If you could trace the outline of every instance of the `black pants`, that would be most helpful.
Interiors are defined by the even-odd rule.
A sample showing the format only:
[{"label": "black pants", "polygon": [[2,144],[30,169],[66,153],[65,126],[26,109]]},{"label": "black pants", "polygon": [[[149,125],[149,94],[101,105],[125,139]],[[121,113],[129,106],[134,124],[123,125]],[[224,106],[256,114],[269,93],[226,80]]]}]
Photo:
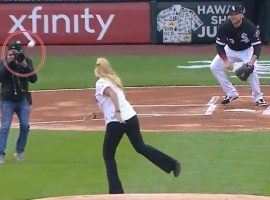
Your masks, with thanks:
[{"label": "black pants", "polygon": [[175,167],[177,161],[169,156],[150,146],[144,143],[142,136],[140,132],[139,122],[137,116],[135,116],[128,120],[124,123],[116,122],[112,122],[108,123],[106,128],[106,132],[103,145],[103,155],[105,162],[109,187],[109,193],[111,194],[124,193],[118,174],[117,167],[115,159],[115,155],[116,149],[124,133],[126,133],[131,143],[136,151],[146,157],[147,159],[167,173],[170,173]]}]

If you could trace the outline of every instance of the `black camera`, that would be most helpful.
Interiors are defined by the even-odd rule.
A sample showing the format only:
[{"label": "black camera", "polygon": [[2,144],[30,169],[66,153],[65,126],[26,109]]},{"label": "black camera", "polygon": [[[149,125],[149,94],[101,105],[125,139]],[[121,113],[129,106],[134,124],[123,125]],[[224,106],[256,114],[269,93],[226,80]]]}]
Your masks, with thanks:
[{"label": "black camera", "polygon": [[25,56],[23,52],[21,51],[16,50],[14,54],[14,56],[15,60],[19,62],[19,63],[23,62],[23,61],[25,58]]},{"label": "black camera", "polygon": [[8,45],[8,50],[15,50],[14,53],[14,57],[16,61],[20,63],[23,62],[24,58],[25,60],[25,55],[24,55],[22,47],[22,43],[18,40],[16,41],[11,41]]}]

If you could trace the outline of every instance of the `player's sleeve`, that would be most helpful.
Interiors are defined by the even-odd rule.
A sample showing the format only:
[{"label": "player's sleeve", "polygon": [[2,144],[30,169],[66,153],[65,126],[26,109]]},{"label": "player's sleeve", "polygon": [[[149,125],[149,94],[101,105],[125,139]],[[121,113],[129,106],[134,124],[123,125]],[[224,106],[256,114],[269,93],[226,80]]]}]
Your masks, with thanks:
[{"label": "player's sleeve", "polygon": [[253,50],[253,55],[254,55],[258,56],[256,57],[259,58],[261,51],[261,43],[260,34],[259,30],[255,28],[255,30],[254,28],[251,34],[251,39],[250,37],[251,45],[253,46],[254,52]]},{"label": "player's sleeve", "polygon": [[226,31],[224,27],[224,26],[221,25],[219,29],[218,30],[216,40],[216,49],[218,54],[224,61],[227,60],[227,56],[224,48],[226,44]]},{"label": "player's sleeve", "polygon": [[108,81],[100,79],[100,80],[97,81],[96,86],[96,95],[103,95],[104,91],[107,87],[111,87],[111,83],[108,82]]},{"label": "player's sleeve", "polygon": [[224,25],[221,25],[218,30],[216,40],[216,44],[218,45],[225,46],[226,44],[226,27],[225,29]]}]

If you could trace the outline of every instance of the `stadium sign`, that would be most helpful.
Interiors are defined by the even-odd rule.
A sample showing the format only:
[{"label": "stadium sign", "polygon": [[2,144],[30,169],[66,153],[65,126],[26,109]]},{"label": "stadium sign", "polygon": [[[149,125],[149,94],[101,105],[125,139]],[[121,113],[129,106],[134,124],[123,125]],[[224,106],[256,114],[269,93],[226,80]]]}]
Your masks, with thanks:
[{"label": "stadium sign", "polygon": [[35,3],[18,3],[2,4],[0,8],[0,27],[0,39],[1,45],[8,35],[17,31],[23,31],[27,30],[37,34],[42,38],[45,44],[117,44],[122,43],[126,44],[143,43],[151,43],[151,37],[150,8],[150,4],[145,2],[135,3],[122,3],[117,3],[43,3],[39,4]]},{"label": "stadium sign", "polygon": [[207,2],[201,1],[199,2],[161,2],[156,4],[157,13],[156,17],[156,21],[157,39],[158,43],[175,43],[173,44],[182,43],[211,43],[215,41],[215,39],[219,25],[223,23],[227,20],[228,16],[229,8],[238,2]]}]

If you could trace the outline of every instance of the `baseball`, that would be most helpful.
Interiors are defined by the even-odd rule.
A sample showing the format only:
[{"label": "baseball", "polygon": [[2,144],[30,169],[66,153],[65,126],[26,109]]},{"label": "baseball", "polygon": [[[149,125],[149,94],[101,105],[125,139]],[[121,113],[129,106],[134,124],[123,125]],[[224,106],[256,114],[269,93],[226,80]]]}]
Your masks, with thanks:
[{"label": "baseball", "polygon": [[28,48],[33,48],[35,45],[35,41],[33,40],[31,40],[27,45]]}]

